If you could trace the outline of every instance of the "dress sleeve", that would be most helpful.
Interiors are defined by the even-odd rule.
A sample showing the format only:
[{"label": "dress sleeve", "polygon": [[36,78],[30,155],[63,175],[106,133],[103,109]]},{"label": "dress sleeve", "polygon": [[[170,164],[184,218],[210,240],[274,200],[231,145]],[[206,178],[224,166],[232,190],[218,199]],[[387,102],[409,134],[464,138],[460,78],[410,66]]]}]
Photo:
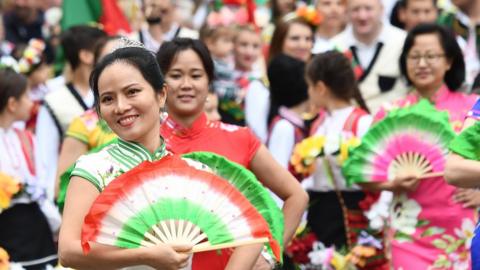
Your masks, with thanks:
[{"label": "dress sleeve", "polygon": [[66,136],[74,138],[86,144],[88,144],[89,140],[88,139],[89,132],[81,116],[77,116],[79,117],[75,117],[69,126],[67,132],[66,131]]},{"label": "dress sleeve", "polygon": [[100,175],[98,175],[98,169],[97,171],[94,165],[99,164],[93,159],[94,155],[84,155],[79,158],[75,164],[72,172],[70,176],[70,178],[74,176],[77,176],[83,178],[91,183],[101,192],[102,190],[100,183]]}]

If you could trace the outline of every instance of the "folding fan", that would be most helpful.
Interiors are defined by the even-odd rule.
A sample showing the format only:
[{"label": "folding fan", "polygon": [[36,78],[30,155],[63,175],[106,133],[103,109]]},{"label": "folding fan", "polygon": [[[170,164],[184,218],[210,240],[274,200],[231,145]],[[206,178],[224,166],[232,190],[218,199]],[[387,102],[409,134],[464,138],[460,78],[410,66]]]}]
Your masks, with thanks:
[{"label": "folding fan", "polygon": [[465,130],[450,143],[449,148],[452,152],[456,153],[468,159],[475,160],[480,160],[480,122],[476,122],[473,126],[470,127]]},{"label": "folding fan", "polygon": [[390,112],[386,118],[376,124],[365,134],[360,145],[353,150],[349,158],[343,166],[342,170],[349,184],[361,182],[366,182],[392,180],[397,176],[401,174],[415,175],[419,178],[428,178],[442,175],[449,142],[454,138],[455,134],[449,125],[447,112],[438,112],[427,100],[422,100],[416,105]]},{"label": "folding fan", "polygon": [[[152,246],[159,243],[189,243],[194,245],[193,252],[197,252],[256,243],[268,243],[276,258],[281,261],[281,247],[272,235],[269,225],[250,200],[245,197],[238,189],[227,180],[207,171],[196,169],[177,156],[168,156],[156,162],[145,162],[111,182],[97,198],[86,217],[82,230],[82,247],[86,253],[89,249],[89,242],[96,242],[126,248],[134,248],[142,246]],[[259,198],[264,194],[259,193]]]}]

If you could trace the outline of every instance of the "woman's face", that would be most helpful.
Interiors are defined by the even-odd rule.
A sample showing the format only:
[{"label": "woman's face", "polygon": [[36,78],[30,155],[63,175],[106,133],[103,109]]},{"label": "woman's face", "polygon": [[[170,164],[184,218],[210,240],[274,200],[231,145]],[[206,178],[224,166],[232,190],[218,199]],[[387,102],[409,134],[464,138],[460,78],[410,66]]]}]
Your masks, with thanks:
[{"label": "woman's face", "polygon": [[165,89],[162,89],[161,93],[156,93],[150,84],[145,79],[137,68],[125,62],[116,62],[106,67],[101,74],[98,81],[99,103],[100,115],[117,135],[124,140],[137,142],[145,145],[153,137],[158,135],[160,123],[160,109],[164,106],[165,100]]},{"label": "woman's face", "polygon": [[311,55],[311,51],[313,44],[312,38],[313,34],[311,29],[307,26],[300,23],[293,23],[289,28],[283,44],[282,52],[289,56],[290,56],[305,62],[308,61]]},{"label": "woman's face", "polygon": [[317,9],[324,17],[323,21],[325,26],[330,28],[341,29],[345,25],[346,21],[346,8],[345,1],[341,0],[319,0],[317,3]]},{"label": "woman's face", "polygon": [[209,80],[203,64],[200,58],[195,51],[188,49],[189,50],[180,51],[175,57],[170,68],[165,74],[166,82],[168,86],[167,107],[170,114],[178,118],[186,117],[187,118],[199,116],[203,112],[206,99],[208,94]]},{"label": "woman's face", "polygon": [[451,68],[451,61],[445,57],[445,53],[441,45],[437,34],[432,33],[430,34],[422,34],[415,37],[414,43],[407,55],[406,64],[408,77],[419,92],[425,89],[430,89],[433,87],[440,87],[444,82],[445,73]]},{"label": "woman's face", "polygon": [[260,36],[254,32],[248,31],[242,31],[238,33],[238,34],[235,40],[234,46],[234,50],[235,60],[237,68],[242,69],[240,70],[250,71],[257,60],[261,53],[261,43]]}]

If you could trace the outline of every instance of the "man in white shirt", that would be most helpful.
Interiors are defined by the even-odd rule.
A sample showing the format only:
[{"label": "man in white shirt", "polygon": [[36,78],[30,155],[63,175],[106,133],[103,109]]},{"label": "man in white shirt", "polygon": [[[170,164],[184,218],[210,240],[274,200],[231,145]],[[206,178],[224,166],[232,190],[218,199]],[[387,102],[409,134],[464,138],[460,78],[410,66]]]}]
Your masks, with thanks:
[{"label": "man in white shirt", "polygon": [[347,14],[350,24],[342,33],[334,37],[332,41],[338,49],[350,56],[358,79],[361,92],[363,97],[372,113],[376,112],[382,104],[404,96],[407,91],[407,87],[401,75],[398,62],[406,35],[404,31],[383,22],[383,6],[381,0],[349,0],[347,6]]},{"label": "man in white shirt", "polygon": [[138,39],[144,44],[146,48],[152,51],[157,52],[162,42],[171,40],[177,37],[181,37],[198,38],[198,32],[194,30],[182,26],[176,21],[175,10],[176,8],[172,0],[144,0],[143,3],[144,4],[143,8],[147,24],[147,27],[142,27],[138,33]]}]

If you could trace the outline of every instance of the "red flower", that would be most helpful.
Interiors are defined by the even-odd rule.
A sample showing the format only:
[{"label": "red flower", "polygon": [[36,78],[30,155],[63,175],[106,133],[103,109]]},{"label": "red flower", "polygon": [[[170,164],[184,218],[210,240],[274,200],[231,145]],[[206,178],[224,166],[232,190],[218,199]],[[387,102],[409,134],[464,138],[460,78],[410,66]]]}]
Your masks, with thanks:
[{"label": "red flower", "polygon": [[318,240],[317,239],[313,232],[309,233],[299,237],[295,237],[287,248],[288,255],[289,254],[291,254],[291,257],[294,262],[298,264],[306,264],[310,262],[308,255],[312,250],[313,248],[313,243]]}]

